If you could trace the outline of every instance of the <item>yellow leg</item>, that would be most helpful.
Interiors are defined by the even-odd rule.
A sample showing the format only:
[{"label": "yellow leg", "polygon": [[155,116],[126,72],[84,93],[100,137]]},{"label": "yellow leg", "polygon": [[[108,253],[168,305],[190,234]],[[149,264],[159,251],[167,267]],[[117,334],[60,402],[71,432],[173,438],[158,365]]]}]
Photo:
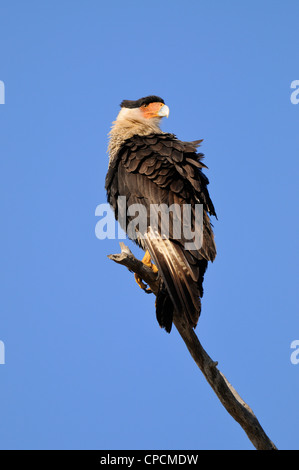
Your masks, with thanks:
[{"label": "yellow leg", "polygon": [[[142,260],[143,264],[144,264],[152,269],[154,273],[158,272],[158,268],[151,262],[151,257],[149,251],[147,250]],[[145,292],[150,293],[151,291],[151,289],[147,287],[145,283],[142,280],[136,273],[134,276],[136,281],[140,288],[144,290]]]},{"label": "yellow leg", "polygon": [[151,262],[151,257],[149,252],[148,249],[145,253],[144,258],[143,256],[142,262],[147,266],[151,268],[155,273],[158,272],[158,268]]}]

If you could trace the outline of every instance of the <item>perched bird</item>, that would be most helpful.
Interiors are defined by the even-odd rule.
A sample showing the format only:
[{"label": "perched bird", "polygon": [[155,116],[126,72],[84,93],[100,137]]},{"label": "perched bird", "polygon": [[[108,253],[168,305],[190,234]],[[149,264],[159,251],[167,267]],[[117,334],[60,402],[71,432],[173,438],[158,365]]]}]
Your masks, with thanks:
[{"label": "perched bird", "polygon": [[[158,322],[167,332],[171,332],[174,310],[185,317],[192,328],[196,327],[201,310],[201,298],[203,294],[203,281],[208,262],[215,260],[216,250],[210,216],[217,216],[207,188],[209,182],[202,169],[207,168],[202,161],[204,155],[196,150],[202,141],[182,142],[173,134],[161,132],[160,125],[161,118],[169,115],[169,109],[162,98],[155,96],[148,96],[135,101],[127,100],[122,101],[120,111],[112,126],[108,148],[109,156],[109,164],[105,184],[107,198],[115,213],[115,217],[131,239],[145,251],[143,262],[154,269],[158,269],[160,280],[160,286],[156,301],[156,314]],[[145,208],[145,221],[132,229],[133,214],[129,209],[134,204],[138,204]],[[200,246],[189,246],[185,231],[193,232],[202,231]],[[118,202],[120,195],[125,202],[125,216],[121,216]],[[180,210],[186,206],[190,208],[189,221],[181,216]],[[196,208],[199,204],[202,209],[201,224],[196,219]],[[159,209],[158,222],[153,228],[152,213],[156,216]],[[178,220],[181,228],[180,236],[175,236]],[[161,222],[163,216],[168,217],[168,224]],[[144,288],[142,281],[135,276],[140,287]],[[172,206],[175,210],[169,211]]]}]

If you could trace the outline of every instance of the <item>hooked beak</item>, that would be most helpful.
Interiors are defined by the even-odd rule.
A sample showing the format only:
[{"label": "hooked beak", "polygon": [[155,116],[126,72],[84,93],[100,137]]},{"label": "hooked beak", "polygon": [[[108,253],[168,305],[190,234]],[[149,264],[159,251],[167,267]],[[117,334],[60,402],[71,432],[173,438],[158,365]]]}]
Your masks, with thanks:
[{"label": "hooked beak", "polygon": [[160,117],[167,117],[168,119],[169,113],[169,107],[167,105],[163,105],[157,114]]}]

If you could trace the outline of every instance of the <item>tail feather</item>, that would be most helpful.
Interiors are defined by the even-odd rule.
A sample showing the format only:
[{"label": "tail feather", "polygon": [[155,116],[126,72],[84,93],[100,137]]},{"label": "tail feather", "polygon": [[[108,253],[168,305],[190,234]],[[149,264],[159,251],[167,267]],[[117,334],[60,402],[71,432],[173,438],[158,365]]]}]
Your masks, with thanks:
[{"label": "tail feather", "polygon": [[[200,286],[194,277],[194,273],[190,264],[187,260],[181,246],[174,241],[163,238],[159,235],[151,231],[146,234],[146,245],[158,269],[163,280],[163,284],[160,295],[157,296],[156,309],[158,321],[162,327],[169,330],[168,320],[170,316],[172,320],[170,300],[174,308],[181,314],[185,314],[189,323],[192,327],[196,327],[201,310],[200,291]],[[170,298],[166,300],[166,292]],[[163,317],[167,317],[166,325]],[[163,313],[164,311],[169,313]]]},{"label": "tail feather", "polygon": [[157,320],[159,324],[162,328],[165,328],[166,332],[170,333],[171,331],[173,318],[174,306],[170,297],[163,281],[161,280],[156,300],[156,314]]}]

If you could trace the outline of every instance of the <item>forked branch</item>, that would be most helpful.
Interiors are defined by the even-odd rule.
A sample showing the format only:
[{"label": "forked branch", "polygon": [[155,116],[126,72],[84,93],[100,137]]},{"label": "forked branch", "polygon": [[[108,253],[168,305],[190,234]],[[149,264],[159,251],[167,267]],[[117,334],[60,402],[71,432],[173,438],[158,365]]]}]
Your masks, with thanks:
[{"label": "forked branch", "polygon": [[[193,329],[184,320],[185,316],[176,313],[173,322],[186,345],[191,355],[203,374],[223,405],[230,414],[241,426],[254,446],[258,450],[278,450],[266,434],[252,410],[239,395],[223,374],[217,368],[218,363],[213,361],[204,349]],[[150,288],[155,295],[158,293],[159,280],[158,273],[154,273],[150,268],[146,266],[132,254],[128,247],[125,246],[124,243],[120,243],[121,247],[121,254],[108,255],[108,258],[126,267],[131,271],[138,275]]]}]

